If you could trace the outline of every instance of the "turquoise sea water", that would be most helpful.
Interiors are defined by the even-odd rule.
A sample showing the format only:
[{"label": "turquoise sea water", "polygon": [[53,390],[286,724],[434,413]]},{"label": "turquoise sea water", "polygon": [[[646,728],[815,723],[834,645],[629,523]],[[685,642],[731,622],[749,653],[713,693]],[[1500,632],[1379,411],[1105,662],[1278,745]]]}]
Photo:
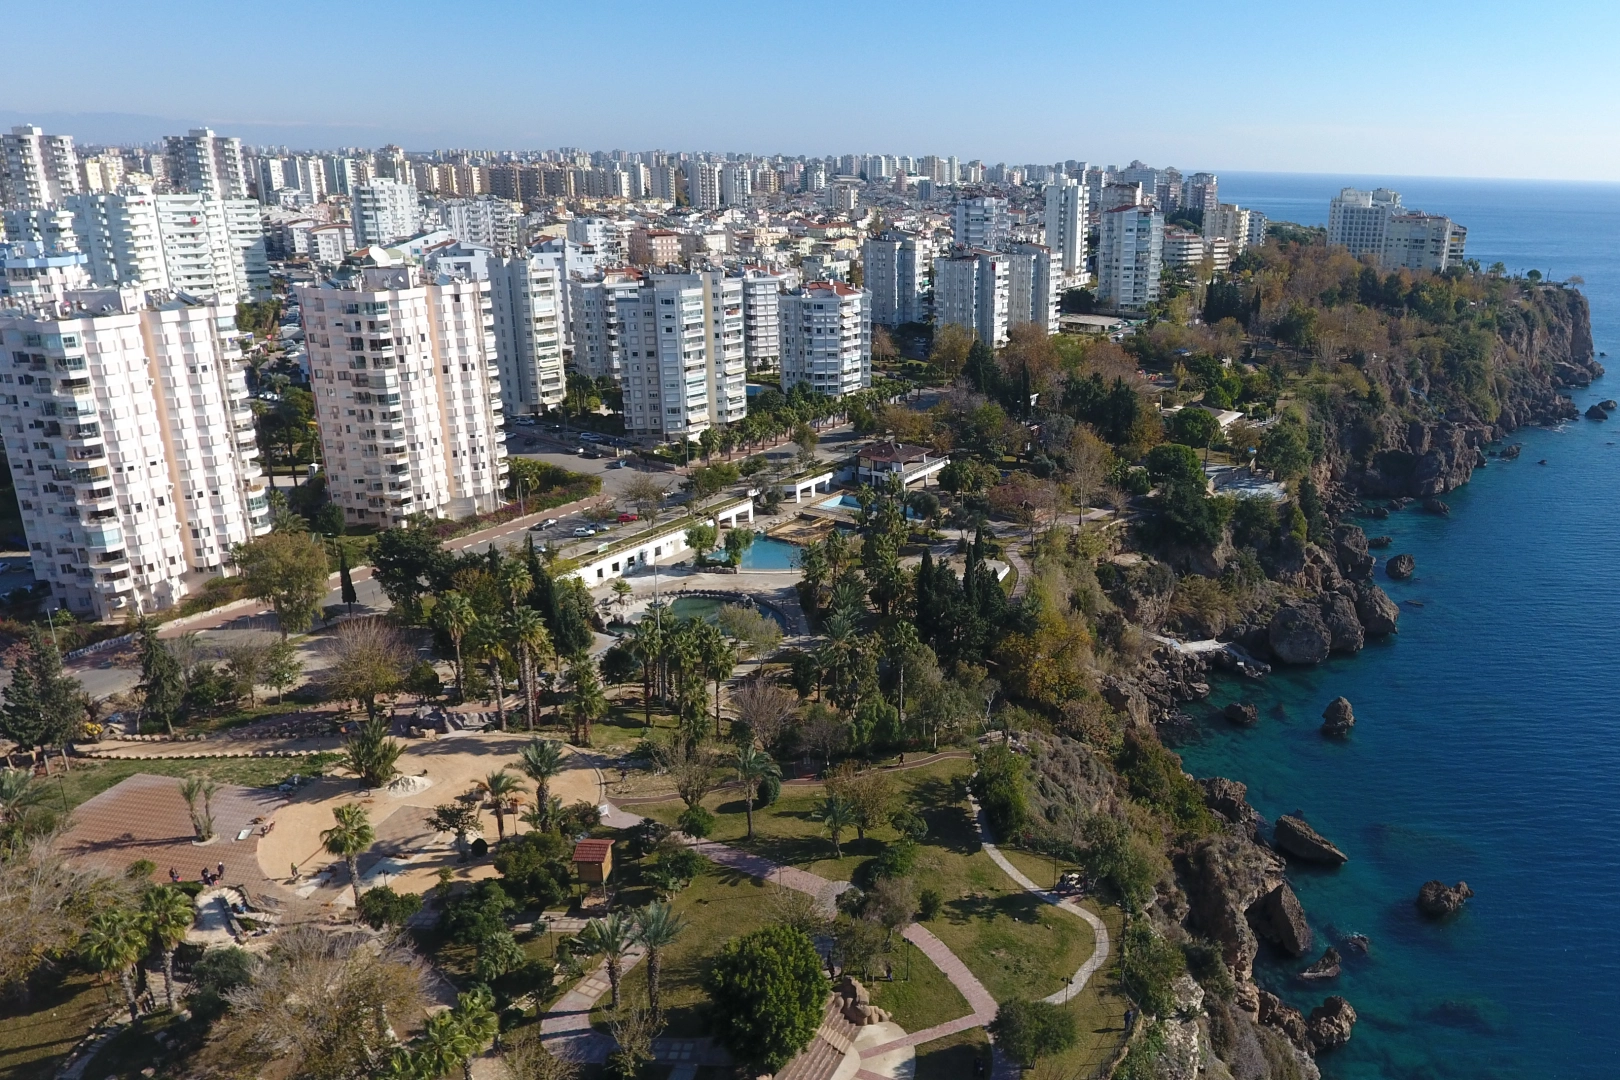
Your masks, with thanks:
[{"label": "turquoise sea water", "polygon": [[[1417,574],[1409,582],[1378,581],[1403,606],[1398,638],[1308,671],[1280,672],[1261,683],[1217,682],[1213,708],[1239,697],[1259,703],[1262,721],[1248,731],[1207,719],[1181,751],[1190,772],[1244,780],[1252,804],[1270,819],[1298,810],[1350,855],[1350,864],[1330,872],[1294,866],[1289,871],[1317,935],[1317,951],[1353,931],[1371,936],[1371,956],[1349,959],[1336,985],[1307,987],[1292,976],[1309,961],[1262,956],[1261,982],[1307,1011],[1329,992],[1347,996],[1362,1018],[1350,1045],[1319,1060],[1329,1078],[1592,1078],[1620,1076],[1612,1013],[1620,986],[1620,618],[1620,423],[1578,420],[1559,430],[1523,430],[1520,461],[1491,464],[1449,497],[1449,520],[1408,512],[1361,524],[1417,558]],[[1620,351],[1620,186],[1222,174],[1221,199],[1259,208],[1273,218],[1322,224],[1330,197],[1342,186],[1394,186],[1411,206],[1448,214],[1468,226],[1471,257],[1586,280],[1597,350]],[[1477,894],[1459,917],[1443,925],[1419,919],[1412,903],[1421,882],[1467,880]],[[1350,739],[1333,743],[1317,733],[1323,706],[1341,693],[1353,702],[1358,723]],[[1620,392],[1619,372],[1573,396],[1580,408]]]}]

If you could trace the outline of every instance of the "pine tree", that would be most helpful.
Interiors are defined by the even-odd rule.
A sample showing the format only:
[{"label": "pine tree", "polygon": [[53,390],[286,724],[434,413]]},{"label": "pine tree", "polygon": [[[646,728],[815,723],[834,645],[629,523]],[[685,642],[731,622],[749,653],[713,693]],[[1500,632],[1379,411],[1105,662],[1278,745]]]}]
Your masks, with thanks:
[{"label": "pine tree", "polygon": [[0,705],[0,733],[20,746],[34,750],[45,743],[45,725],[39,697],[30,664],[20,657],[13,671],[12,679],[3,692],[3,701]]},{"label": "pine tree", "polygon": [[174,735],[174,722],[180,713],[184,696],[183,679],[179,664],[158,638],[155,627],[148,623],[141,630],[141,653],[142,675],[139,687],[143,692],[142,720],[148,722],[161,719],[170,735]]},{"label": "pine tree", "polygon": [[87,710],[88,699],[77,681],[63,672],[61,657],[54,642],[35,629],[30,632],[30,646],[34,668],[34,681],[39,699],[47,743],[63,746],[75,737],[83,725]]},{"label": "pine tree", "polygon": [[339,547],[340,561],[339,571],[340,575],[341,599],[344,604],[348,605],[350,612],[357,600],[357,595],[347,561],[346,548]]}]

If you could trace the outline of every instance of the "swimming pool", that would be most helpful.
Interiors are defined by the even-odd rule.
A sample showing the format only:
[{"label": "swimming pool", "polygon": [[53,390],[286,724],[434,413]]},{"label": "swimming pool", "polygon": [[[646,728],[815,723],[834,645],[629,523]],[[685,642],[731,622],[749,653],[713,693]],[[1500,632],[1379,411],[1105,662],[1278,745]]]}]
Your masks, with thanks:
[{"label": "swimming pool", "polygon": [[841,494],[817,504],[818,508],[830,510],[841,509],[849,509],[858,510],[861,502],[852,494]]},{"label": "swimming pool", "polygon": [[[722,607],[726,605],[726,601],[711,597],[679,597],[672,602],[669,610],[675,616],[682,619],[702,619],[711,623],[716,622]],[[757,610],[775,621],[787,632],[785,617],[771,607],[762,604],[758,606]]]},{"label": "swimming pool", "polygon": [[750,570],[788,570],[798,568],[800,546],[768,536],[757,536],[743,556],[739,569]]}]

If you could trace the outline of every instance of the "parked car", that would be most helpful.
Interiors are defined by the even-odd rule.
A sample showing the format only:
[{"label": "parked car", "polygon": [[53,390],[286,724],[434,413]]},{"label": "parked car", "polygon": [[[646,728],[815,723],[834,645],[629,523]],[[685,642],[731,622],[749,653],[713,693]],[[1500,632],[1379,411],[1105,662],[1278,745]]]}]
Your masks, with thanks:
[{"label": "parked car", "polygon": [[588,526],[581,526],[574,529],[572,535],[579,538],[594,536],[598,530]]},{"label": "parked car", "polygon": [[599,434],[587,431],[580,433],[579,437],[581,441],[593,443],[601,442],[604,438]]},{"label": "parked car", "polygon": [[540,528],[549,528],[558,524],[558,519],[554,518],[548,518],[540,523]]},{"label": "parked car", "polygon": [[627,512],[618,514],[617,521],[620,523],[626,523],[638,521],[638,514]]}]

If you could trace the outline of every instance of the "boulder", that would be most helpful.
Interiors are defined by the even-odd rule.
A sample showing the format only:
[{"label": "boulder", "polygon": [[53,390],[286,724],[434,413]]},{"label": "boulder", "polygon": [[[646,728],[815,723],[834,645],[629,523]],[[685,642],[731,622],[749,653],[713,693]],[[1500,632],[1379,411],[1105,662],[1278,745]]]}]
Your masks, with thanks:
[{"label": "boulder", "polygon": [[1454,887],[1449,887],[1439,880],[1430,880],[1421,887],[1417,900],[1418,908],[1426,915],[1436,918],[1442,918],[1455,914],[1474,893],[1465,882],[1459,881]]},{"label": "boulder", "polygon": [[1375,561],[1374,557],[1369,553],[1367,537],[1362,529],[1353,525],[1341,525],[1333,530],[1334,548],[1341,574],[1346,578],[1353,581],[1365,580],[1371,576]]},{"label": "boulder", "polygon": [[1409,496],[1401,496],[1390,501],[1387,505],[1390,510],[1395,511],[1399,511],[1404,509],[1415,500]]},{"label": "boulder", "polygon": [[1321,729],[1324,734],[1335,736],[1345,736],[1355,724],[1355,720],[1351,703],[1342,696],[1332,700],[1323,713],[1324,722]]},{"label": "boulder", "polygon": [[1326,950],[1320,959],[1301,972],[1301,977],[1308,980],[1324,980],[1336,978],[1341,973],[1341,957],[1337,950],[1330,946]]},{"label": "boulder", "polygon": [[1620,407],[1620,403],[1613,399],[1606,399],[1598,403],[1601,408],[1611,413]]},{"label": "boulder", "polygon": [[1258,815],[1246,801],[1246,785],[1240,782],[1221,777],[1211,777],[1200,781],[1206,806],[1225,820],[1242,828],[1251,838],[1254,834]]},{"label": "boulder", "polygon": [[1385,535],[1369,538],[1368,543],[1369,548],[1374,549],[1381,549],[1388,548],[1392,543],[1392,537]]},{"label": "boulder", "polygon": [[1450,512],[1450,508],[1445,502],[1434,496],[1431,496],[1424,499],[1423,506],[1424,511],[1428,513],[1440,516],[1449,516]]},{"label": "boulder", "polygon": [[[1337,653],[1357,654],[1364,647],[1366,634],[1357,613],[1354,600],[1343,592],[1335,592],[1324,597],[1322,601],[1322,615],[1330,636],[1330,651]],[[1350,586],[1343,586],[1346,591],[1350,591]]]},{"label": "boulder", "polygon": [[1584,415],[1587,419],[1605,421],[1608,419],[1608,414],[1600,405],[1594,404],[1587,409]]},{"label": "boulder", "polygon": [[1348,861],[1348,856],[1316,831],[1300,817],[1285,815],[1278,819],[1273,833],[1273,846],[1287,854],[1307,862],[1329,865],[1341,865]]},{"label": "boulder", "polygon": [[1279,609],[1268,624],[1267,641],[1272,653],[1283,663],[1302,665],[1321,663],[1328,655],[1334,639],[1317,606],[1312,604],[1295,603]]},{"label": "boulder", "polygon": [[1262,897],[1248,909],[1247,916],[1256,933],[1293,956],[1303,956],[1312,946],[1314,938],[1301,905],[1290,886],[1284,881]]},{"label": "boulder", "polygon": [[1350,1040],[1357,1015],[1354,1009],[1343,997],[1333,996],[1326,999],[1323,1005],[1313,1009],[1306,1024],[1309,1041],[1316,1052],[1326,1051],[1342,1046]]},{"label": "boulder", "polygon": [[1275,1028],[1281,1031],[1293,1042],[1302,1048],[1311,1046],[1307,1023],[1303,1015],[1296,1009],[1288,1005],[1269,992],[1261,991],[1259,995],[1259,1019],[1261,1024]]},{"label": "boulder", "polygon": [[1344,940],[1347,949],[1360,955],[1368,955],[1370,948],[1370,939],[1366,934],[1354,933],[1347,936]]},{"label": "boulder", "polygon": [[1520,455],[1522,451],[1522,444],[1511,444],[1500,449],[1499,457],[1503,460],[1516,460]]},{"label": "boulder", "polygon": [[1362,582],[1357,589],[1356,612],[1367,637],[1382,637],[1396,633],[1399,614],[1399,607],[1381,588],[1368,582]]},{"label": "boulder", "polygon": [[1227,704],[1223,710],[1223,716],[1230,722],[1243,726],[1252,726],[1258,722],[1259,715],[1257,706],[1251,703],[1234,702]]},{"label": "boulder", "polygon": [[1415,559],[1412,555],[1403,553],[1392,556],[1386,563],[1386,572],[1393,580],[1405,580],[1411,577],[1415,570]]},{"label": "boulder", "polygon": [[1216,943],[1240,987],[1249,983],[1258,946],[1255,930],[1246,913],[1283,881],[1284,862],[1276,853],[1231,829],[1206,837],[1176,858],[1177,876],[1187,900],[1186,927]]},{"label": "boulder", "polygon": [[1387,507],[1381,506],[1377,506],[1366,511],[1366,515],[1375,520],[1385,520],[1389,518],[1390,512]]}]

